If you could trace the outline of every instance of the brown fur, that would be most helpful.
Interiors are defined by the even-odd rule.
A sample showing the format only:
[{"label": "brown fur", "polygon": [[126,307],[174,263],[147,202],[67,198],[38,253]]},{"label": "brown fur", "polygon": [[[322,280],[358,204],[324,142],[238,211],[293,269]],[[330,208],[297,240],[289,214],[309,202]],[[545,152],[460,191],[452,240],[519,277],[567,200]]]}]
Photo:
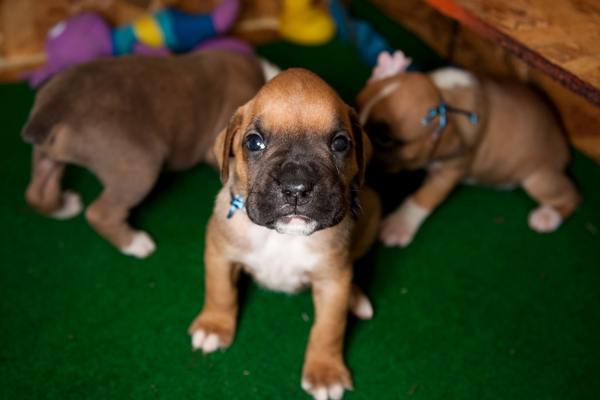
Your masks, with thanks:
[{"label": "brown fur", "polygon": [[[291,142],[304,135],[327,136],[339,118],[343,121],[343,129],[352,133],[356,153],[348,161],[343,178],[349,186],[354,179],[362,180],[366,161],[371,153],[369,141],[357,122],[353,111],[343,103],[331,88],[312,73],[298,69],[291,69],[280,74],[261,89],[255,98],[239,109],[232,119],[228,129],[221,133],[215,144],[215,150],[221,169],[224,186],[217,198],[213,214],[208,225],[205,255],[205,299],[202,311],[189,328],[190,335],[200,331],[219,336],[219,347],[228,347],[235,333],[238,305],[236,283],[240,269],[248,270],[240,260],[257,249],[253,239],[255,226],[244,212],[239,212],[230,219],[226,218],[231,192],[247,196],[255,171],[249,170],[243,149],[243,138],[258,116],[271,134],[287,137]],[[351,388],[351,378],[343,360],[343,344],[348,308],[360,294],[357,288],[352,289],[352,264],[355,257],[364,254],[375,238],[380,214],[378,198],[374,192],[363,187],[360,195],[363,211],[356,222],[349,213],[339,224],[313,233],[307,237],[309,249],[306,258],[316,254],[322,255],[323,261],[308,274],[308,284],[313,290],[316,318],[309,338],[303,372],[305,386],[311,393],[319,387],[337,386]],[[315,158],[319,150],[314,148]]]},{"label": "brown fur", "polygon": [[211,149],[216,136],[226,125],[232,113],[254,95],[265,81],[257,58],[221,51],[203,51],[184,56],[164,58],[135,56],[101,60],[75,67],[58,75],[39,91],[29,120],[23,131],[23,138],[34,145],[34,159],[32,177],[26,197],[31,206],[45,214],[51,214],[63,205],[60,181],[64,164],[71,163],[86,167],[96,175],[105,187],[101,195],[87,210],[86,216],[91,225],[103,236],[120,250],[131,244],[135,231],[126,223],[129,210],[143,200],[154,184],[163,166],[176,170],[188,169],[199,162],[217,165]]},{"label": "brown fur", "polygon": [[[545,103],[530,90],[522,85],[472,77],[472,85],[436,87],[431,75],[416,73],[402,73],[395,76],[369,83],[358,96],[359,109],[363,107],[387,85],[395,82],[399,85],[393,92],[375,103],[369,114],[367,126],[375,122],[385,123],[389,128],[389,135],[403,144],[376,149],[376,159],[390,171],[405,169],[428,168],[428,175],[424,184],[410,199],[427,212],[436,208],[460,181],[465,180],[493,186],[522,186],[536,201],[557,211],[564,220],[574,211],[579,201],[579,195],[564,172],[569,159],[568,146],[560,124]],[[462,115],[449,113],[449,124],[436,142],[432,134],[438,123],[437,118],[432,124],[422,125],[421,120],[430,108],[438,104],[441,95],[450,106],[478,113],[479,123],[473,125]],[[385,220],[382,230],[382,239],[390,244],[407,245],[412,237],[400,241],[397,237],[407,233],[401,226],[403,218],[397,212]]]}]

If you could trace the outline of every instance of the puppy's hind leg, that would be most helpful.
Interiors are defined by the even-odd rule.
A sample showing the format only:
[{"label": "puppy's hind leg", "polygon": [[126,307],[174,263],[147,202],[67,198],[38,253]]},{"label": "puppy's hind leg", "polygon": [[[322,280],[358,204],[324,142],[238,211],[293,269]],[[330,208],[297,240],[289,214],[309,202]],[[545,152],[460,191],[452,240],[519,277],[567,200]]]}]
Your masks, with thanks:
[{"label": "puppy's hind leg", "polygon": [[143,168],[136,162],[137,168],[132,168],[125,171],[116,169],[108,174],[99,174],[104,185],[104,189],[100,196],[86,209],[86,217],[88,221],[97,232],[116,247],[123,253],[138,258],[144,258],[148,256],[155,250],[156,246],[153,240],[146,232],[134,230],[127,222],[130,210],[142,201],[151,190],[158,176],[160,169],[160,165]]},{"label": "puppy's hind leg", "polygon": [[64,173],[65,163],[57,161],[43,153],[39,148],[34,147],[32,158],[32,167],[31,180],[26,191],[25,197],[29,205],[41,213],[57,219],[65,219],[73,217],[79,214],[83,207],[80,197],[77,193],[61,190],[61,180]]},{"label": "puppy's hind leg", "polygon": [[522,182],[523,189],[536,201],[541,204],[529,214],[529,224],[530,228],[539,233],[547,233],[555,231],[561,224],[563,220],[569,217],[580,203],[580,197],[574,185],[564,172],[551,169],[543,169],[533,173]]}]

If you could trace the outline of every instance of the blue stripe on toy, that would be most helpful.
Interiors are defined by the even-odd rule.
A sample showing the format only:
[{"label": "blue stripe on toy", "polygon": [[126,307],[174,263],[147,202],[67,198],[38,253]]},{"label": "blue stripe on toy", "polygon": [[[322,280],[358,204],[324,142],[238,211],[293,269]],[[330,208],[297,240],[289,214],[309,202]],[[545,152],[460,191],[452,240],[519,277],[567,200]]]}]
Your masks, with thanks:
[{"label": "blue stripe on toy", "polygon": [[133,51],[133,47],[137,40],[135,34],[135,32],[132,25],[128,25],[126,26],[120,27],[113,30],[111,39],[112,41],[112,45],[113,55],[120,55],[131,54]]},{"label": "blue stripe on toy", "polygon": [[177,43],[173,50],[179,52],[185,52],[190,50],[199,43],[217,34],[210,14],[194,15],[188,14],[177,10],[169,9],[169,14],[172,23],[172,27]]},{"label": "blue stripe on toy", "polygon": [[172,10],[166,9],[160,11],[155,14],[155,18],[161,29],[165,40],[165,43],[168,48],[173,50],[178,48],[179,44],[176,33],[174,29]]}]

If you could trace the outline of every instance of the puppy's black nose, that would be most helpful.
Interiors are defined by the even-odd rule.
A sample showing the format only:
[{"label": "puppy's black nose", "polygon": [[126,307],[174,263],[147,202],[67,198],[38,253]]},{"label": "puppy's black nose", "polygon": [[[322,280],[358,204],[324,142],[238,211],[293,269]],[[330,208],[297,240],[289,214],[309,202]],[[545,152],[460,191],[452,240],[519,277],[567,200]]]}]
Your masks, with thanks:
[{"label": "puppy's black nose", "polygon": [[314,186],[314,180],[311,176],[311,171],[304,166],[294,163],[286,163],[281,170],[279,174],[279,186],[285,201],[290,204],[300,205],[309,203]]},{"label": "puppy's black nose", "polygon": [[313,185],[307,182],[296,181],[292,181],[282,184],[282,190],[283,194],[287,197],[291,197],[304,198],[308,196],[312,191]]}]

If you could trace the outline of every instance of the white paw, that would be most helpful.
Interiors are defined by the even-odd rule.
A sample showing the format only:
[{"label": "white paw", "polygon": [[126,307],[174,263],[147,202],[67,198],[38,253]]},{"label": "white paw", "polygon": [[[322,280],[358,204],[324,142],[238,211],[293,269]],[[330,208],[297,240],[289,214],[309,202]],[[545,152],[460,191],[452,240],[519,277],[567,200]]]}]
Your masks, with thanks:
[{"label": "white paw", "polygon": [[356,293],[356,292],[351,295],[350,302],[350,309],[353,314],[358,318],[364,320],[368,320],[372,319],[374,313],[372,305],[367,296],[360,292]]},{"label": "white paw", "polygon": [[134,235],[132,240],[130,244],[122,248],[121,247],[121,252],[126,255],[129,255],[138,258],[144,258],[150,255],[156,249],[156,245],[152,239],[147,233],[142,231],[137,231]]},{"label": "white paw", "polygon": [[71,218],[79,214],[83,209],[83,204],[81,198],[79,194],[71,191],[64,191],[62,194],[62,207],[54,212],[50,215],[53,218],[61,220]]},{"label": "white paw", "polygon": [[405,247],[412,242],[414,236],[424,220],[429,215],[429,211],[418,205],[410,199],[407,199],[400,208],[391,214],[383,221],[380,233],[380,238],[383,243],[388,246],[394,246]]},{"label": "white paw", "polygon": [[215,351],[222,347],[219,338],[217,334],[213,333],[207,333],[202,329],[201,329],[194,332],[192,336],[192,346],[193,350],[202,350],[203,353],[210,353]]},{"label": "white paw", "polygon": [[539,233],[547,233],[555,231],[562,223],[562,217],[559,212],[550,206],[545,205],[539,207],[531,212],[529,215],[529,225],[531,229]]},{"label": "white paw", "polygon": [[392,246],[405,247],[411,243],[416,232],[416,229],[405,224],[402,219],[392,214],[383,221],[380,236],[381,241],[387,246],[394,247]]},{"label": "white paw", "polygon": [[346,387],[341,383],[336,383],[326,386],[313,386],[310,382],[306,380],[302,380],[301,386],[303,390],[307,392],[312,395],[315,400],[338,400],[342,399],[345,389],[352,389],[350,387]]}]

